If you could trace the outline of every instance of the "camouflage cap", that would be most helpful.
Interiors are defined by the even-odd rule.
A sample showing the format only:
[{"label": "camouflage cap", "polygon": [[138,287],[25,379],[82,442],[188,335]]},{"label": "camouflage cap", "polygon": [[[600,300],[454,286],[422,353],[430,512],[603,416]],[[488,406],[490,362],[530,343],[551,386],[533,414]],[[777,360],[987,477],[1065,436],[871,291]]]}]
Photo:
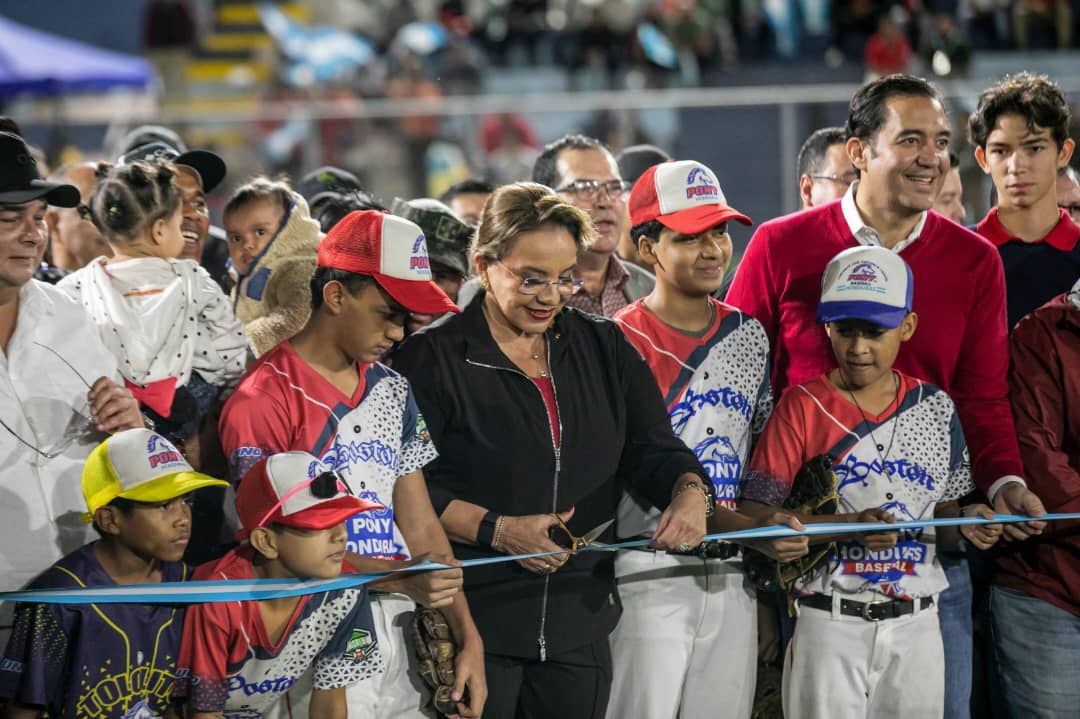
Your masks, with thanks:
[{"label": "camouflage cap", "polygon": [[428,255],[431,261],[440,263],[458,272],[463,276],[468,276],[468,248],[476,228],[462,221],[447,205],[434,199],[422,198],[407,201],[396,197],[391,208],[392,213],[415,223],[421,228],[427,241]]},{"label": "camouflage cap", "polygon": [[308,173],[302,177],[296,187],[297,192],[312,206],[322,199],[341,196],[353,191],[362,190],[361,182],[355,174],[341,168],[330,166],[322,166]]}]

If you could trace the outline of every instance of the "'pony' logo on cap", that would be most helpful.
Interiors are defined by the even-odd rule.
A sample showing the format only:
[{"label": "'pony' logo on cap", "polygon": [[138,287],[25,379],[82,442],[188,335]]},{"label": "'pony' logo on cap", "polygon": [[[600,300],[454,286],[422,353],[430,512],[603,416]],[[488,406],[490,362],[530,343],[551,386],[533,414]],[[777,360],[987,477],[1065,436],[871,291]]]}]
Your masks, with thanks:
[{"label": "'pony' logo on cap", "polygon": [[880,266],[870,261],[862,261],[853,265],[848,271],[846,280],[849,287],[846,289],[863,289],[878,292],[886,292],[883,284],[888,282],[887,276]]},{"label": "'pony' logo on cap", "polygon": [[693,168],[687,177],[686,184],[687,184],[686,195],[687,199],[700,198],[715,198],[719,196],[719,189],[704,167],[698,166]]},{"label": "'pony' logo on cap", "polygon": [[313,479],[319,474],[320,462],[316,461],[313,461],[309,463],[307,470],[307,479]]},{"label": "'pony' logo on cap", "polygon": [[182,464],[187,462],[178,451],[170,447],[166,444],[161,452],[153,454],[148,457],[150,469],[154,469],[173,464]]},{"label": "'pony' logo on cap", "polygon": [[430,264],[426,248],[425,238],[422,233],[414,242],[409,260],[409,270],[430,270]]}]

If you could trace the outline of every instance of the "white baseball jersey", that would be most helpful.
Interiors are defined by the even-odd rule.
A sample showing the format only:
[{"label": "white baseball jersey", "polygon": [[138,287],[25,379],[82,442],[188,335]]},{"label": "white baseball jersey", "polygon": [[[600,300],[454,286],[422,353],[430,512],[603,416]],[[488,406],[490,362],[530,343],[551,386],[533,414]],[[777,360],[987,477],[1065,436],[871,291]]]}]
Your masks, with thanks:
[{"label": "white baseball jersey", "polygon": [[437,456],[407,380],[381,363],[359,367],[361,381],[352,397],[346,397],[298,356],[287,340],[260,358],[225,406],[220,425],[223,446],[229,458],[234,478],[239,478],[264,455],[291,450],[306,450],[341,473],[357,496],[383,505],[386,509],[362,513],[348,521],[348,549],[365,556],[407,560],[410,552],[394,520],[393,489],[397,479],[421,468]]},{"label": "white baseball jersey", "polygon": [[[700,336],[691,335],[671,327],[657,317],[639,300],[615,315],[614,319],[642,355],[656,378],[669,411],[674,431],[695,453],[714,483],[719,506],[734,510],[742,474],[753,440],[763,429],[771,411],[772,399],[769,381],[769,345],[764,329],[756,320],[712,298],[714,320]],[[623,537],[651,534],[655,530],[660,513],[645,500],[627,494],[619,505],[618,534]]]},{"label": "white baseball jersey", "polygon": [[[742,492],[743,498],[779,505],[788,494],[794,475],[807,460],[825,452],[833,457],[841,502],[840,513],[853,513],[877,506],[888,511],[898,520],[932,519],[936,503],[958,499],[974,490],[965,442],[952,399],[938,388],[899,373],[898,399],[880,415],[866,414],[823,375],[784,394],[755,451]],[[905,598],[935,595],[949,586],[943,570],[936,559],[933,529],[903,531],[895,548],[872,552],[856,539],[839,541],[830,562],[799,581],[798,590],[829,595],[835,590],[846,593],[873,592]]]}]

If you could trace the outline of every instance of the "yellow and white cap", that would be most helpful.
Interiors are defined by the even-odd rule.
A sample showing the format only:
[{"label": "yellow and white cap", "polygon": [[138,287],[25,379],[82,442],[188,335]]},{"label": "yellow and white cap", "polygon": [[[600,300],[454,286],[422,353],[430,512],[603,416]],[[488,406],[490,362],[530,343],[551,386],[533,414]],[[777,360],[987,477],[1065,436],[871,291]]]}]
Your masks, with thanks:
[{"label": "yellow and white cap", "polygon": [[165,502],[204,487],[225,486],[229,483],[195,471],[174,445],[161,435],[146,429],[131,429],[114,434],[99,445],[91,452],[82,473],[82,488],[88,511],[82,515],[83,522],[92,523],[95,511],[118,497],[140,502]]}]

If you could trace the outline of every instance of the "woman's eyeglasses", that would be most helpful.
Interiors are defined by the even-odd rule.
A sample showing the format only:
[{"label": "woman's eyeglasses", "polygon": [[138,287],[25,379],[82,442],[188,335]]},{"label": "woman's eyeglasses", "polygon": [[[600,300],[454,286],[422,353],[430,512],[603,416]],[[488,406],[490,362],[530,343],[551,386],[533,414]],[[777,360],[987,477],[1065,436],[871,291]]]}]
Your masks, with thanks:
[{"label": "woman's eyeglasses", "polygon": [[570,276],[563,276],[553,280],[523,275],[509,267],[500,261],[498,264],[520,281],[517,291],[527,295],[535,295],[539,294],[549,287],[554,287],[560,294],[571,295],[585,284],[583,279]]}]

